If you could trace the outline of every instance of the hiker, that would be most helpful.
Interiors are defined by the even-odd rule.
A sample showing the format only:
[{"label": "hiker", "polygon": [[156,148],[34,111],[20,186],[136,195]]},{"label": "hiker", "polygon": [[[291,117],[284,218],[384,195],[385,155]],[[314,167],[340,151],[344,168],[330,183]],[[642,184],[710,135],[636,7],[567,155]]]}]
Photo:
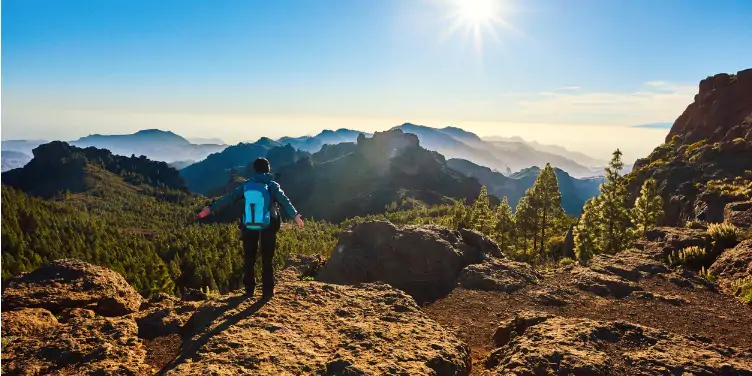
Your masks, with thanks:
[{"label": "hiker", "polygon": [[244,200],[244,210],[241,226],[241,235],[244,253],[244,283],[247,295],[253,295],[255,287],[254,268],[259,242],[261,243],[263,298],[271,298],[274,294],[273,260],[276,244],[276,235],[281,223],[279,204],[283,206],[286,213],[295,220],[298,227],[303,227],[304,223],[300,215],[280,187],[278,183],[274,181],[269,161],[264,158],[258,158],[253,163],[254,175],[229,193],[211,205],[203,208],[196,218],[200,219],[237,201]]}]

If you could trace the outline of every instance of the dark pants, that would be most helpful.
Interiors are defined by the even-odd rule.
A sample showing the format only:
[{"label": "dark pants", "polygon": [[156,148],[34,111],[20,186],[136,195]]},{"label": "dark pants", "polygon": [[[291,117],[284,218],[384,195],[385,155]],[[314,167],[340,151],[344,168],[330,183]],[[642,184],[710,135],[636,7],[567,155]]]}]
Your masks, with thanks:
[{"label": "dark pants", "polygon": [[255,288],[254,268],[258,248],[260,243],[262,258],[262,286],[264,295],[269,295],[273,294],[274,288],[274,281],[273,260],[276,244],[277,228],[270,228],[262,231],[246,230],[242,230],[242,239],[244,251],[244,284],[247,291],[252,292]]}]

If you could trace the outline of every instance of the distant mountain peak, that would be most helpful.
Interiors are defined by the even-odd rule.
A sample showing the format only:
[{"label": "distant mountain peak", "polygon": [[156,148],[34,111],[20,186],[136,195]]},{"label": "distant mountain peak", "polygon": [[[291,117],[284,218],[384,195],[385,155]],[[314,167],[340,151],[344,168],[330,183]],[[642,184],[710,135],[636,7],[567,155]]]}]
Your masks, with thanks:
[{"label": "distant mountain peak", "polygon": [[136,134],[166,134],[178,136],[176,134],[171,131],[167,130],[153,129],[143,129],[145,130],[140,130],[135,133]]}]

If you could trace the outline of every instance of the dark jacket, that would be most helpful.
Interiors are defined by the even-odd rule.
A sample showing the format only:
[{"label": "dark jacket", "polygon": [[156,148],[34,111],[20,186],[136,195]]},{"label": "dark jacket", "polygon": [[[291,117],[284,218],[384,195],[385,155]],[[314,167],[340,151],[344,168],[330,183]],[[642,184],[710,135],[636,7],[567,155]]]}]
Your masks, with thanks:
[{"label": "dark jacket", "polygon": [[[298,213],[297,211],[289,199],[282,190],[277,182],[273,181],[273,175],[269,173],[255,173],[249,180],[266,184],[273,200],[281,204],[289,217],[294,218]],[[212,212],[222,209],[228,205],[244,198],[244,188],[245,184],[239,184],[233,191],[218,200],[209,207]]]}]

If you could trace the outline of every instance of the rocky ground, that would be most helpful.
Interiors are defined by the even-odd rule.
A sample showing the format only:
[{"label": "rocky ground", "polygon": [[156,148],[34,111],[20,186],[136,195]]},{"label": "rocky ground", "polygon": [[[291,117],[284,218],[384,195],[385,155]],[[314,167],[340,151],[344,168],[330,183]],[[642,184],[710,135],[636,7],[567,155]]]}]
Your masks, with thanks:
[{"label": "rocky ground", "polygon": [[[278,274],[278,292],[270,301],[237,293],[216,297],[187,294],[181,300],[161,293],[144,300],[113,271],[73,260],[60,260],[27,275],[10,278],[3,292],[2,337],[2,371],[9,375],[243,375],[247,374],[314,375],[652,375],[675,374],[714,375],[752,375],[752,306],[741,303],[729,294],[725,281],[748,275],[752,261],[747,241],[725,250],[711,269],[717,271],[720,284],[711,283],[689,271],[664,264],[665,254],[689,245],[708,244],[704,230],[656,228],[637,248],[614,255],[597,255],[588,266],[571,265],[551,270],[537,270],[526,264],[506,259],[492,242],[477,233],[429,227],[398,227],[380,221],[357,226],[341,237],[337,256],[327,262],[313,255],[289,260]],[[303,275],[332,280],[327,282],[302,280]],[[339,270],[349,271],[336,280]]]}]

